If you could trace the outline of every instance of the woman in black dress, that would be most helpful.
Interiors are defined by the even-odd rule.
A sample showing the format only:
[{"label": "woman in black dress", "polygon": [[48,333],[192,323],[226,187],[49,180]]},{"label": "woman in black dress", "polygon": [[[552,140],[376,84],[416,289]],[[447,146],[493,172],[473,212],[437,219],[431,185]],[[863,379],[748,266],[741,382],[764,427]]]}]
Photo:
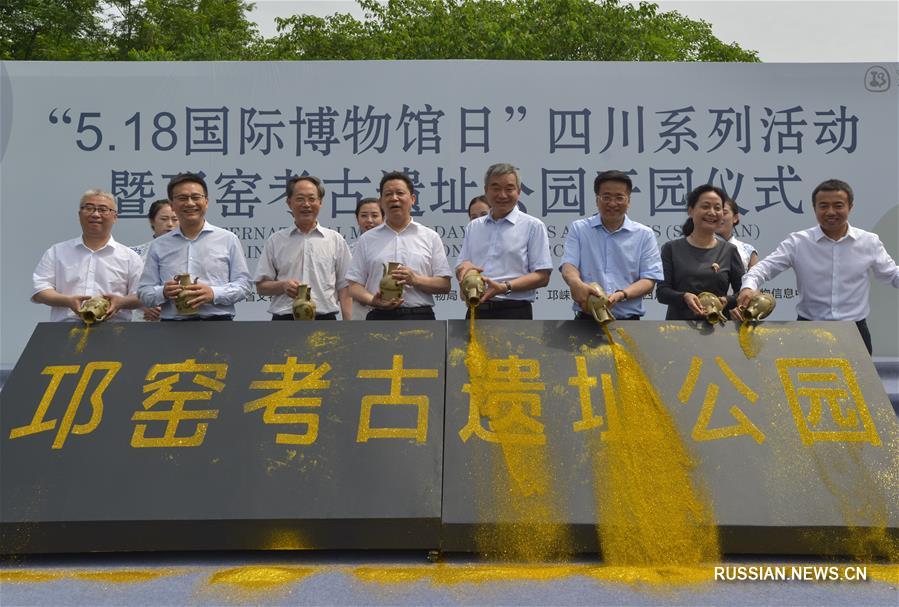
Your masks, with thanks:
[{"label": "woman in black dress", "polygon": [[[723,217],[723,207],[726,194],[719,188],[708,184],[697,187],[687,196],[688,218],[683,227],[684,237],[665,243],[661,249],[664,277],[657,287],[658,302],[668,305],[666,320],[694,320],[704,318],[698,296],[702,292],[709,292],[719,296],[727,311],[734,307],[736,302],[736,295],[740,290],[742,277],[745,271],[739,251],[735,246],[715,236]],[[728,296],[728,287],[732,288],[732,294]]]}]

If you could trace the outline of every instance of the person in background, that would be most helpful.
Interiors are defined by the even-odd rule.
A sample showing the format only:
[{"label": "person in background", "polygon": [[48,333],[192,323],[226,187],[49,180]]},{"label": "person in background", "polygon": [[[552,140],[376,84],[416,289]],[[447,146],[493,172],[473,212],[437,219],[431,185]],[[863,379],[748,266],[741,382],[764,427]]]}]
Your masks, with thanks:
[{"label": "person in background", "polygon": [[[377,198],[370,197],[361,199],[357,202],[355,213],[360,236],[369,230],[382,224],[384,219],[383,213]],[[351,320],[365,320],[367,315],[371,310],[368,306],[364,306],[351,297],[352,305],[352,316]],[[351,253],[355,250],[356,240],[350,244]]]},{"label": "person in background", "polygon": [[800,296],[796,308],[798,320],[855,321],[869,354],[873,352],[871,336],[866,320],[870,310],[869,298],[870,288],[869,272],[879,280],[899,289],[899,267],[886,250],[877,234],[850,226],[848,221],[854,202],[853,190],[847,182],[836,179],[829,179],[817,185],[812,194],[812,202],[818,225],[812,228],[791,233],[774,251],[759,262],[744,276],[738,298],[739,305],[746,305],[753,296],[757,295],[759,286],[791,267],[794,271]]},{"label": "person in background", "polygon": [[[709,292],[719,297],[726,312],[735,306],[737,293],[745,270],[737,248],[717,237],[716,233],[722,220],[724,203],[727,196],[720,188],[707,184],[696,188],[687,195],[688,218],[683,227],[684,237],[664,243],[661,249],[661,255],[664,277],[657,287],[657,297],[660,303],[668,305],[666,320],[694,320],[704,318],[698,295],[703,292]],[[733,294],[728,297],[728,287],[733,290]]]},{"label": "person in background", "polygon": [[44,253],[33,273],[32,302],[50,306],[50,321],[80,321],[79,310],[85,300],[101,295],[109,301],[108,320],[131,321],[131,310],[140,306],[136,293],[142,265],[140,256],[128,247],[117,242],[112,236],[112,229],[117,219],[116,203],[112,194],[96,189],[90,189],[80,197],[78,216],[82,231],[81,237],[54,244]]},{"label": "person in background", "polygon": [[490,212],[490,206],[485,196],[482,194],[471,199],[468,205],[467,211],[470,221],[486,215]]},{"label": "person in background", "polygon": [[377,197],[361,198],[356,205],[355,214],[360,235],[375,227],[383,223],[384,216]]},{"label": "person in background", "polygon": [[[173,230],[178,224],[178,219],[167,199],[160,199],[151,204],[147,216],[154,239]],[[143,307],[133,312],[133,321],[158,321],[160,316],[161,308],[157,306],[150,308]],[[141,257],[142,263],[146,261],[147,252],[152,241],[141,244],[131,248]]]},{"label": "person in background", "polygon": [[721,238],[737,247],[746,270],[748,270],[758,262],[759,257],[755,248],[751,245],[737,239],[732,228],[740,223],[739,209],[735,201],[728,196],[725,201],[722,213],[722,222],[717,232]]}]

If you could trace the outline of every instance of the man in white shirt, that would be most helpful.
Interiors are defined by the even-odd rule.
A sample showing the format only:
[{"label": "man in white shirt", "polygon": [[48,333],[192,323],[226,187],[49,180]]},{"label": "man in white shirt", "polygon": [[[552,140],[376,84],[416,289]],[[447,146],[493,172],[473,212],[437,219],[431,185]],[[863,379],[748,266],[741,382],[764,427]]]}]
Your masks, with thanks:
[{"label": "man in white shirt", "polygon": [[338,310],[344,319],[352,319],[351,300],[347,289],[346,272],[351,261],[349,248],[344,238],[338,232],[321,226],[317,220],[325,192],[320,178],[306,175],[293,177],[287,181],[287,205],[294,219],[294,227],[282,229],[270,236],[265,243],[254,277],[258,294],[273,296],[269,308],[273,320],[293,320],[292,305],[301,284],[309,285],[311,292],[311,299],[316,308],[315,320],[336,320]]},{"label": "man in white shirt", "polygon": [[[456,276],[461,285],[466,274],[473,270],[481,272],[486,288],[476,312],[477,318],[501,319],[533,319],[532,304],[536,297],[536,289],[548,285],[553,263],[549,247],[547,229],[542,221],[523,212],[517,208],[521,190],[519,171],[511,164],[501,163],[492,165],[487,169],[484,180],[485,197],[490,207],[489,213],[470,222],[466,230],[456,269]],[[470,317],[470,307],[465,316]]]},{"label": "man in white shirt", "polygon": [[[451,272],[440,237],[436,232],[414,221],[410,213],[416,199],[411,179],[401,171],[384,174],[380,183],[380,203],[386,217],[385,223],[364,233],[356,243],[352,263],[347,275],[351,296],[361,304],[373,308],[367,315],[367,320],[435,320],[433,294],[449,292]],[[404,288],[402,297],[389,300],[382,298],[379,285],[383,274],[383,269],[389,261],[401,264],[391,275]]]},{"label": "man in white shirt", "polygon": [[852,227],[848,221],[854,198],[852,190],[847,182],[830,178],[818,185],[812,193],[813,208],[819,225],[813,228],[792,233],[770,254],[753,267],[743,277],[741,290],[738,296],[738,305],[745,305],[758,291],[759,286],[792,266],[795,272],[800,298],[796,307],[799,320],[824,320],[855,321],[870,354],[872,350],[871,338],[866,322],[869,311],[869,270],[880,280],[899,289],[899,267],[887,252],[876,234]]},{"label": "man in white shirt", "polygon": [[[208,207],[208,192],[205,180],[197,174],[183,173],[172,178],[167,187],[168,196],[179,222],[177,228],[153,240],[149,248],[138,290],[142,304],[147,307],[161,306],[161,321],[204,320],[234,320],[235,304],[247,298],[252,290],[251,279],[240,242],[234,234],[207,222],[205,218]],[[194,315],[179,314],[174,301],[182,291],[187,292],[186,304],[198,311]],[[174,276],[188,273],[196,283],[182,287]]]},{"label": "man in white shirt", "polygon": [[53,245],[43,255],[33,273],[32,301],[51,306],[51,321],[76,321],[80,319],[77,313],[84,301],[94,296],[102,295],[110,302],[108,320],[130,321],[131,310],[141,306],[136,294],[142,266],[140,256],[128,247],[115,241],[111,233],[117,218],[116,204],[112,195],[97,189],[90,189],[79,200],[79,220],[83,231],[80,237]]}]

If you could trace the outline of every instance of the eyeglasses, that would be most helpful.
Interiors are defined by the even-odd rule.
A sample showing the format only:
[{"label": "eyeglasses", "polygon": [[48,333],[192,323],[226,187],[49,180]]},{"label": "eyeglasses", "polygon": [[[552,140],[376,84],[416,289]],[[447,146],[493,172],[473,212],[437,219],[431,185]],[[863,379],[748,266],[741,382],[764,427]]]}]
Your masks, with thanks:
[{"label": "eyeglasses", "polygon": [[115,214],[116,210],[109,207],[103,206],[98,206],[88,204],[80,206],[80,210],[83,214],[90,215],[97,213],[102,217],[111,214]]},{"label": "eyeglasses", "polygon": [[291,198],[291,201],[296,203],[303,204],[307,203],[311,204],[319,201],[319,197],[307,197],[298,196]]},{"label": "eyeglasses", "polygon": [[626,202],[628,200],[628,196],[624,195],[613,195],[606,194],[598,196],[599,200],[605,203],[609,203],[613,202],[622,203]]},{"label": "eyeglasses", "polygon": [[201,202],[202,200],[206,199],[206,195],[196,194],[190,195],[180,195],[173,197],[174,202],[185,203],[191,201],[195,203]]},{"label": "eyeglasses", "polygon": [[390,190],[382,191],[381,194],[382,198],[386,199],[394,196],[399,197],[404,197],[410,195],[409,191],[405,189],[400,189],[396,190]]},{"label": "eyeglasses", "polygon": [[502,193],[508,196],[512,196],[518,193],[518,188],[511,186],[503,187],[491,185],[487,189],[492,193],[497,194]]}]

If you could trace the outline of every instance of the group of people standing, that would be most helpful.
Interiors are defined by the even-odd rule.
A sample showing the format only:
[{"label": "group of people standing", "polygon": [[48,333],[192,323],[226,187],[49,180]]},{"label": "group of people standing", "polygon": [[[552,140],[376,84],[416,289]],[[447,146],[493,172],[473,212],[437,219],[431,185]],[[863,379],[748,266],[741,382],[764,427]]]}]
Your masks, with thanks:
[{"label": "group of people standing", "polygon": [[[32,300],[52,307],[51,320],[76,320],[82,302],[98,294],[110,301],[109,317],[119,321],[135,318],[160,321],[233,320],[236,305],[253,291],[271,298],[269,312],[273,320],[292,319],[292,304],[302,285],[308,285],[317,319],[434,320],[434,295],[449,292],[453,275],[460,284],[471,270],[481,273],[485,290],[476,309],[477,318],[532,319],[536,290],[548,284],[553,265],[545,223],[520,209],[521,180],[517,168],[505,163],[490,166],[484,176],[484,195],[472,200],[462,247],[455,268],[451,270],[439,234],[413,219],[412,210],[416,200],[412,180],[402,172],[385,173],[379,184],[379,197],[360,200],[355,211],[361,234],[351,248],[340,233],[322,226],[317,219],[326,193],[320,179],[307,175],[291,177],[286,186],[286,202],[295,224],[270,235],[252,279],[237,236],[206,221],[208,190],[203,177],[190,173],[177,174],[167,185],[167,200],[154,202],[148,215],[155,239],[134,249],[118,244],[110,234],[117,215],[114,197],[99,190],[88,190],[79,201],[82,236],[50,247],[34,271]],[[570,224],[559,269],[571,291],[576,319],[590,319],[586,299],[604,289],[612,315],[619,320],[637,320],[645,314],[642,298],[656,289],[659,301],[668,306],[666,320],[691,320],[703,317],[699,293],[714,293],[734,320],[741,320],[739,308],[756,295],[761,285],[791,267],[797,276],[799,320],[855,320],[870,352],[872,343],[867,329],[869,273],[899,289],[899,270],[876,234],[849,226],[848,217],[854,202],[851,186],[834,178],[817,185],[811,197],[818,226],[790,234],[773,253],[761,259],[753,247],[734,238],[733,226],[739,223],[738,207],[722,189],[704,184],[688,194],[683,236],[659,247],[653,230],[627,217],[633,186],[627,173],[612,170],[599,173],[593,184],[598,213]],[[387,298],[379,286],[386,267],[403,294]],[[176,298],[192,309],[189,315],[179,311]]]}]

